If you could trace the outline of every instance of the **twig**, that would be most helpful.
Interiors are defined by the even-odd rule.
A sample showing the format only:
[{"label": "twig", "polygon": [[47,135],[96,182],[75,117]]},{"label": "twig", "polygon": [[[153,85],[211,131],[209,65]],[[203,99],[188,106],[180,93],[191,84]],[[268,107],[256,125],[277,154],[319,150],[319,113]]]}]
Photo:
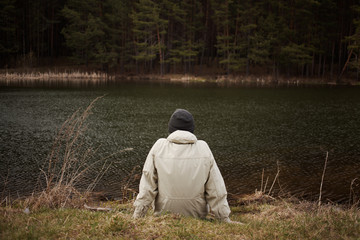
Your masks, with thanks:
[{"label": "twig", "polygon": [[360,179],[356,178],[351,181],[350,190],[349,199],[349,203],[350,205],[352,201],[354,205],[355,199],[355,193],[353,196],[354,191],[353,189],[353,185],[357,179],[358,180]]},{"label": "twig", "polygon": [[264,195],[267,187],[267,186],[269,178],[270,177],[267,177],[263,191]]},{"label": "twig", "polygon": [[84,203],[84,208],[89,210],[98,211],[112,211],[112,210],[111,208],[97,207],[92,207],[85,204]]},{"label": "twig", "polygon": [[49,186],[50,183],[49,182],[48,177],[46,173],[43,169],[40,168],[40,170],[44,175],[46,181],[46,185]]},{"label": "twig", "polygon": [[[64,207],[67,205],[78,206],[82,206],[84,201],[83,195],[76,189],[75,185],[84,174],[90,171],[92,167],[103,159],[88,164],[89,160],[93,158],[95,151],[91,148],[85,150],[83,139],[83,134],[87,128],[86,119],[91,113],[92,108],[95,102],[104,96],[101,96],[92,101],[88,107],[81,114],[79,109],[67,119],[62,125],[54,141],[53,146],[48,161],[47,174],[44,167],[40,168],[40,172],[45,176],[46,184],[46,189],[42,190],[37,196],[33,196],[28,200],[30,205],[33,205],[34,208],[45,205],[52,207]],[[96,177],[94,181],[89,185],[88,190],[92,190],[100,179],[109,168],[111,164],[108,167],[106,160],[103,167]],[[117,153],[130,150],[131,149],[125,149],[118,152]],[[114,154],[110,154],[107,158],[114,156]]]},{"label": "twig", "polygon": [[68,215],[65,220],[64,219],[63,225],[66,223],[69,218],[70,215]]},{"label": "twig", "polygon": [[279,175],[280,171],[279,167],[279,163],[277,160],[277,173],[270,188],[268,192],[268,194],[269,196],[277,179]]},{"label": "twig", "polygon": [[326,152],[326,157],[324,167],[321,181],[320,190],[318,202],[318,206],[320,206],[321,205],[322,191],[323,184],[325,172],[326,170],[328,158],[328,152]]},{"label": "twig", "polygon": [[131,193],[136,193],[136,191],[130,188],[129,189],[130,182],[132,179],[132,177],[134,181],[135,179],[136,174],[135,176],[134,174],[137,169],[141,167],[138,165],[134,167],[131,172],[128,176],[127,178],[123,179],[122,186],[123,184],[122,191],[122,200],[124,203],[124,200],[128,200],[127,195],[128,197],[128,191],[133,192]]},{"label": "twig", "polygon": [[8,196],[7,196],[1,201],[0,206],[2,206],[4,202],[6,202],[6,206],[7,206],[8,198]]},{"label": "twig", "polygon": [[262,170],[262,175],[261,184],[261,188],[260,192],[263,192],[263,187],[264,173],[264,167]]},{"label": "twig", "polygon": [[352,55],[354,49],[351,49],[350,53],[349,54],[346,62],[339,76],[338,77],[338,82],[340,81],[345,70],[349,62]]}]

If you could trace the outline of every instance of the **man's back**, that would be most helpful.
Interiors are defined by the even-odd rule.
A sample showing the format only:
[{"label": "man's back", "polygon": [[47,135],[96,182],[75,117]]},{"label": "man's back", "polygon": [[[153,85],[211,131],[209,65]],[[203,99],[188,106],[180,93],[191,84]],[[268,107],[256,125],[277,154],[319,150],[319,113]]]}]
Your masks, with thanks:
[{"label": "man's back", "polygon": [[207,204],[205,198],[205,185],[208,179],[209,174],[213,159],[208,147],[204,141],[198,141],[192,133],[185,131],[177,131],[169,135],[168,139],[159,139],[154,148],[154,163],[157,170],[158,180],[158,195],[155,202],[155,212],[168,211],[198,217],[205,217],[207,214]]},{"label": "man's back", "polygon": [[140,182],[139,193],[134,204],[135,208],[134,217],[143,217],[152,203],[155,203],[155,213],[160,214],[167,211],[188,216],[201,217],[206,217],[210,207],[216,218],[224,221],[229,222],[230,209],[226,198],[227,194],[225,184],[211,151],[206,142],[197,139],[194,133],[194,121],[191,113],[183,109],[177,109],[170,118],[169,125],[169,135],[167,139],[163,138],[158,140],[151,149],[146,159],[143,169],[143,173]]}]

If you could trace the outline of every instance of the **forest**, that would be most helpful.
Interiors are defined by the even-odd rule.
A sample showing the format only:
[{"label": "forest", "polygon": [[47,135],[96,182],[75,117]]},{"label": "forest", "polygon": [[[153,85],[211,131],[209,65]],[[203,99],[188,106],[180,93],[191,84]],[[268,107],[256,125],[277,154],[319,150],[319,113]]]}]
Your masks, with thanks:
[{"label": "forest", "polygon": [[39,67],[66,63],[70,66],[81,66],[92,67],[101,71],[122,74],[237,74],[245,75],[256,74],[279,76],[337,79],[344,74],[358,81],[360,66],[358,57],[360,48],[360,1],[349,0],[167,0],[5,0],[0,0],[0,69]]}]

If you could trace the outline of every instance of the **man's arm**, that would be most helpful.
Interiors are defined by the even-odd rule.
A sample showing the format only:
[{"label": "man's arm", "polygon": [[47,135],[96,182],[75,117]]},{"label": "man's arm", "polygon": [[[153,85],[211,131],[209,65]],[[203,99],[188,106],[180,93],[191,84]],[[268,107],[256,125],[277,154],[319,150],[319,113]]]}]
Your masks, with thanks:
[{"label": "man's arm", "polygon": [[135,218],[144,217],[147,211],[152,203],[155,199],[157,195],[158,191],[157,176],[157,172],[154,163],[154,151],[156,143],[155,143],[148,155],[144,164],[142,176],[140,182],[139,189],[139,193],[134,204],[135,210],[133,216]]},{"label": "man's arm", "polygon": [[219,169],[214,159],[212,159],[212,164],[211,164],[209,176],[205,186],[205,192],[206,190],[205,196],[208,203],[212,211],[217,219],[227,222],[231,222],[229,218],[230,212],[231,212],[227,201],[227,193],[224,181]]}]

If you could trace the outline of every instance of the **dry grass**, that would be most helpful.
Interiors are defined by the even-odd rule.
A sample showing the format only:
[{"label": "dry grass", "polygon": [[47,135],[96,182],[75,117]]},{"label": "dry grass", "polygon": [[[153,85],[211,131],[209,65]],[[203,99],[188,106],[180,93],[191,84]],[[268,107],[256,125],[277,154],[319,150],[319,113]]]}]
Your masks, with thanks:
[{"label": "dry grass", "polygon": [[[223,223],[216,220],[210,215],[204,220],[169,213],[156,217],[150,210],[144,218],[138,219],[132,219],[133,208],[132,201],[125,198],[121,201],[115,202],[103,202],[101,207],[107,212],[90,211],[70,208],[65,209],[61,208],[36,210],[26,214],[22,211],[26,207],[22,203],[17,207],[0,208],[0,239],[34,238],[59,239],[69,238],[76,239],[218,239],[348,239],[357,239],[360,234],[360,211],[355,205],[348,207],[343,205],[323,204],[319,206],[317,202],[300,201],[294,198],[279,199],[271,196],[273,186],[279,175],[279,169],[271,185],[267,187],[269,180],[265,180],[263,173],[262,178],[261,190],[249,195],[239,197],[237,204],[231,206],[232,213],[230,217],[233,221],[240,221],[244,225]],[[132,189],[128,190],[129,182],[136,178],[136,167],[128,178],[124,180],[124,193],[132,195]],[[124,205],[124,199],[128,201]]]},{"label": "dry grass", "polygon": [[[98,97],[90,103],[90,104],[83,112],[77,111],[68,119],[62,125],[54,141],[52,149],[47,162],[47,168],[41,169],[41,173],[45,180],[45,187],[40,186],[40,191],[27,198],[23,204],[37,210],[39,207],[58,208],[71,207],[74,208],[81,208],[88,199],[97,183],[106,172],[111,165],[107,160],[115,154],[133,149],[125,149],[115,153],[105,158],[99,160],[95,160],[96,149],[86,147],[84,140],[84,134],[87,128],[85,122],[90,114],[95,102],[103,97]],[[102,166],[86,189],[79,190],[77,186],[82,181],[84,176],[93,170],[96,165],[97,169],[99,164]]]},{"label": "dry grass", "polygon": [[72,71],[65,71],[61,72],[54,72],[50,71],[46,72],[30,72],[0,73],[0,85],[5,86],[53,86],[61,86],[65,85],[78,86],[76,85],[83,86],[89,85],[90,86],[106,83],[110,83],[115,81],[115,76],[106,74],[102,72]]},{"label": "dry grass", "polygon": [[121,203],[126,203],[135,199],[138,192],[137,190],[130,187],[131,184],[135,182],[139,182],[141,175],[137,173],[140,168],[141,171],[141,167],[138,165],[134,167],[128,176],[123,179],[121,183],[122,189],[121,187],[122,191],[121,195],[122,197]]},{"label": "dry grass", "polygon": [[351,205],[359,207],[360,205],[360,180],[358,178],[354,178],[356,179],[353,179],[350,185],[349,201],[349,205]]},{"label": "dry grass", "polygon": [[357,239],[360,234],[360,211],[356,208],[345,208],[334,205],[321,205],[319,208],[316,202],[296,202],[281,200],[275,200],[270,203],[253,202],[245,205],[231,207],[232,212],[231,219],[237,221],[242,221],[244,225],[222,223],[210,218],[202,220],[189,217],[185,217],[174,214],[165,214],[155,218],[150,211],[143,219],[132,219],[133,209],[131,203],[123,204],[116,202],[105,202],[106,207],[113,209],[109,212],[97,212],[80,209],[44,209],[26,214],[19,208],[0,208],[0,239],[7,239],[139,239]]},{"label": "dry grass", "polygon": [[111,76],[105,73],[101,72],[86,72],[74,71],[66,72],[68,71],[60,72],[55,72],[50,71],[46,72],[34,72],[12,73],[4,72],[6,73],[0,73],[0,79],[5,80],[19,80],[17,79],[26,80],[41,80],[62,79],[102,79],[111,78]]},{"label": "dry grass", "polygon": [[256,189],[254,194],[247,194],[238,196],[236,195],[232,195],[232,198],[236,199],[235,200],[237,205],[246,205],[256,203],[269,203],[276,200],[274,196],[273,197],[273,192],[274,186],[279,177],[280,171],[279,162],[277,162],[277,172],[274,178],[270,187],[268,189],[269,177],[267,177],[265,181],[264,176],[265,176],[264,172],[264,168],[262,171],[261,182],[260,192]]}]

